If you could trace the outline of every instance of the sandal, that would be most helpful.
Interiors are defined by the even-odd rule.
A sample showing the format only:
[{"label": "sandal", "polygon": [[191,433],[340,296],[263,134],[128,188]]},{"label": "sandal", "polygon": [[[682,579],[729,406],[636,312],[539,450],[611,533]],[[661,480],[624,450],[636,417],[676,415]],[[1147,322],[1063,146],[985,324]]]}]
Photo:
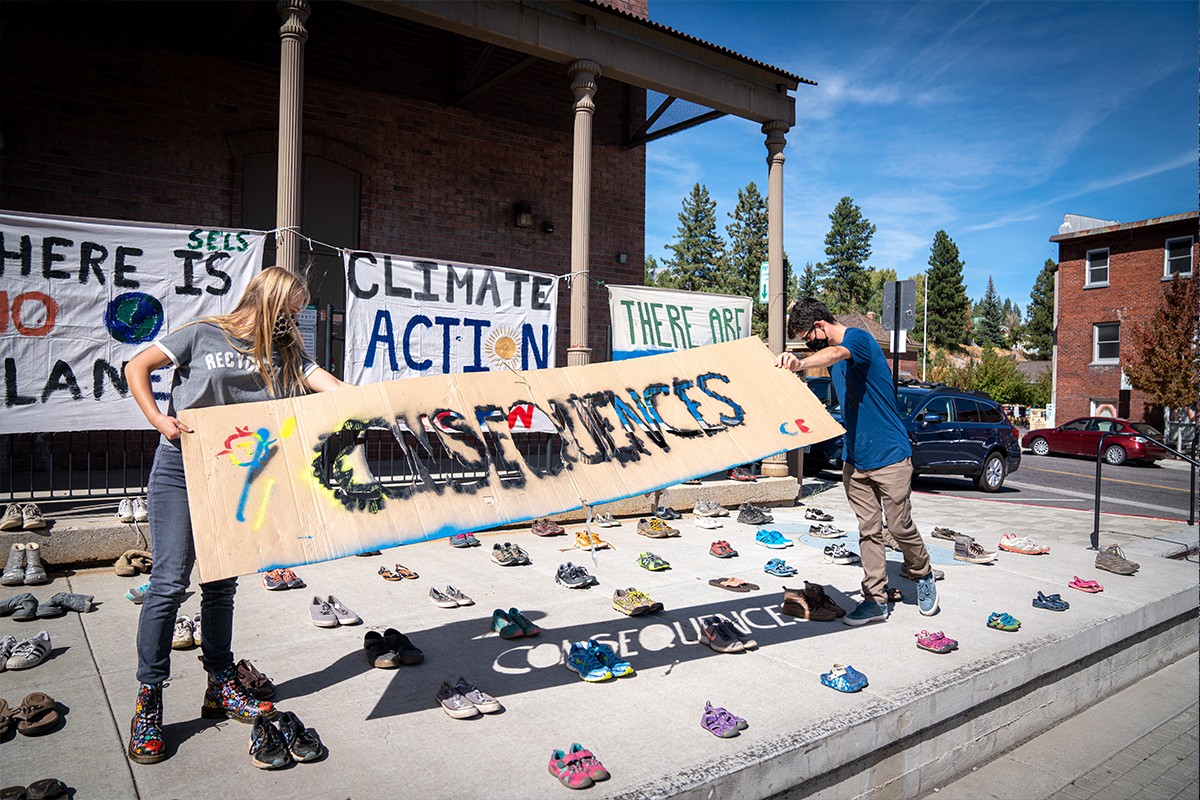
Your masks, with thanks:
[{"label": "sandal", "polygon": [[48,778],[35,781],[26,788],[24,797],[30,800],[60,800],[68,797],[68,787],[60,780],[56,778]]},{"label": "sandal", "polygon": [[403,579],[391,571],[385,566],[381,566],[378,571],[378,574],[388,581],[398,581]]},{"label": "sandal", "polygon": [[709,581],[710,585],[740,593],[744,593],[760,589],[758,585],[748,582],[736,577],[730,577],[728,578],[716,578]]},{"label": "sandal", "polygon": [[1021,622],[1005,612],[996,612],[989,615],[987,623],[988,627],[1003,631],[1012,632],[1019,630]]},{"label": "sandal", "polygon": [[1090,580],[1083,580],[1076,576],[1068,583],[1068,587],[1089,593],[1095,593],[1103,591],[1103,587],[1098,582]]},{"label": "sandal", "polygon": [[406,579],[416,579],[420,576],[415,572],[400,564],[395,564],[395,573],[401,578]]},{"label": "sandal", "polygon": [[710,701],[706,701],[705,708],[700,721],[701,726],[719,738],[731,738],[739,735],[740,730],[733,716],[723,708],[714,708]]},{"label": "sandal", "polygon": [[788,565],[781,559],[776,559],[769,560],[764,566],[764,572],[779,577],[787,578],[788,577],[794,577],[797,573],[796,569]]},{"label": "sandal", "polygon": [[1033,607],[1054,611],[1065,611],[1069,609],[1069,603],[1062,600],[1060,594],[1054,594],[1046,596],[1040,590],[1032,602]]},{"label": "sandal", "polygon": [[19,722],[16,730],[23,735],[32,736],[47,733],[59,722],[61,718],[56,706],[56,701],[46,693],[34,692],[27,695],[22,701],[21,707],[12,714]]},{"label": "sandal", "polygon": [[821,674],[820,679],[822,684],[843,693],[852,693],[860,691],[868,685],[866,676],[847,665],[834,664],[830,672]]},{"label": "sandal", "polygon": [[3,736],[8,730],[13,719],[13,711],[8,705],[6,700],[0,697],[0,736]]}]

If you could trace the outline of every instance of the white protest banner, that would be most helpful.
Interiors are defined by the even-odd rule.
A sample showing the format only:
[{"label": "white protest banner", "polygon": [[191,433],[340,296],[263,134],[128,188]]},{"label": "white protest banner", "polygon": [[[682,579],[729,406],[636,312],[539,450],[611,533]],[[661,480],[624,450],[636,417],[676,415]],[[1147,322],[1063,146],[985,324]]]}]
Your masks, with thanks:
[{"label": "white protest banner", "polygon": [[[804,383],[791,372],[774,367],[774,357],[760,339],[750,338],[642,359],[511,373],[483,372],[359,385],[302,397],[182,411],[181,420],[196,433],[184,435],[182,444],[197,560],[202,582],[521,522],[554,513],[638,495],[838,435],[842,430]],[[532,436],[511,426],[511,414],[532,408],[552,422],[553,433]],[[397,458],[381,458],[380,449],[395,450]]]},{"label": "white protest banner", "polygon": [[483,372],[506,369],[526,370],[554,367],[558,281],[554,276],[521,270],[410,258],[405,256],[347,251],[343,254],[347,278],[345,379],[358,384],[442,374]]},{"label": "white protest banner", "polygon": [[[150,428],[128,391],[123,372],[124,364],[148,343],[190,320],[231,311],[251,278],[260,269],[265,235],[258,232],[28,214],[0,210],[0,359],[3,365],[4,412],[0,416],[0,433],[9,433]],[[169,368],[151,376],[156,397],[165,406],[173,373]]]},{"label": "white protest banner", "polygon": [[709,293],[679,291],[654,287],[609,285],[613,360],[621,360],[703,346],[751,336],[752,298]]}]

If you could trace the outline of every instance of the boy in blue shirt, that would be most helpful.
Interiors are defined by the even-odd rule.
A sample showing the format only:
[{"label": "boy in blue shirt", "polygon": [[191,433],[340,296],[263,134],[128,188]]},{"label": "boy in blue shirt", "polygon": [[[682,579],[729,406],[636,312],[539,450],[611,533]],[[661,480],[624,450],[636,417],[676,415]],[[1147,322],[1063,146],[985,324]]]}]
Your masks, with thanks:
[{"label": "boy in blue shirt", "polygon": [[801,359],[790,353],[779,354],[775,366],[796,372],[811,368],[828,368],[843,411],[845,434],[843,449],[843,482],[847,498],[859,521],[861,557],[865,575],[862,585],[862,601],[842,621],[854,626],[888,619],[886,553],[882,532],[884,518],[904,557],[903,573],[916,579],[920,614],[930,616],[939,610],[935,578],[926,547],[911,517],[911,445],[897,411],[891,373],[881,347],[868,332],[839,324],[823,303],[810,298],[799,301],[788,314],[788,337],[802,336],[813,354]]}]

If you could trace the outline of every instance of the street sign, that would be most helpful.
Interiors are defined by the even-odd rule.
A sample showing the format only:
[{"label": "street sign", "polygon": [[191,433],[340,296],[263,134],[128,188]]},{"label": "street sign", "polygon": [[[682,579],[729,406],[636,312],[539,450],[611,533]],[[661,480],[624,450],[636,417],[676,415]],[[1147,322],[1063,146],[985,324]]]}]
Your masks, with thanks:
[{"label": "street sign", "polygon": [[[883,311],[881,321],[883,329],[889,331],[897,328],[904,331],[912,330],[915,326],[916,286],[914,279],[903,281],[889,281],[884,284],[883,291]],[[898,326],[896,315],[898,305],[899,311]]]},{"label": "street sign", "polygon": [[769,263],[764,261],[760,267],[760,278],[759,291],[757,301],[763,304],[767,304],[769,300]]}]

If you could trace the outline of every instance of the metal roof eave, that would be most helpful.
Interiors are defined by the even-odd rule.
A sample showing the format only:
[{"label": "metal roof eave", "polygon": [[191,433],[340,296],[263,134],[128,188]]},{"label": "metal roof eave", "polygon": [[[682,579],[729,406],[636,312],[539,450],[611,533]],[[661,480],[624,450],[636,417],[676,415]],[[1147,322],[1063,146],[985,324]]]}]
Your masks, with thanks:
[{"label": "metal roof eave", "polygon": [[457,2],[453,0],[346,0],[356,5],[565,65],[586,58],[600,63],[603,76],[693,102],[720,112],[761,123],[777,120],[795,124],[795,100],[790,94],[803,79],[670,29],[599,5],[563,0],[492,0],[488,2]]},{"label": "metal roof eave", "polygon": [[1190,219],[1200,218],[1200,210],[1126,223],[1121,223],[1059,234],[1049,237],[1049,241],[1057,243],[1083,238],[1173,223]]}]

